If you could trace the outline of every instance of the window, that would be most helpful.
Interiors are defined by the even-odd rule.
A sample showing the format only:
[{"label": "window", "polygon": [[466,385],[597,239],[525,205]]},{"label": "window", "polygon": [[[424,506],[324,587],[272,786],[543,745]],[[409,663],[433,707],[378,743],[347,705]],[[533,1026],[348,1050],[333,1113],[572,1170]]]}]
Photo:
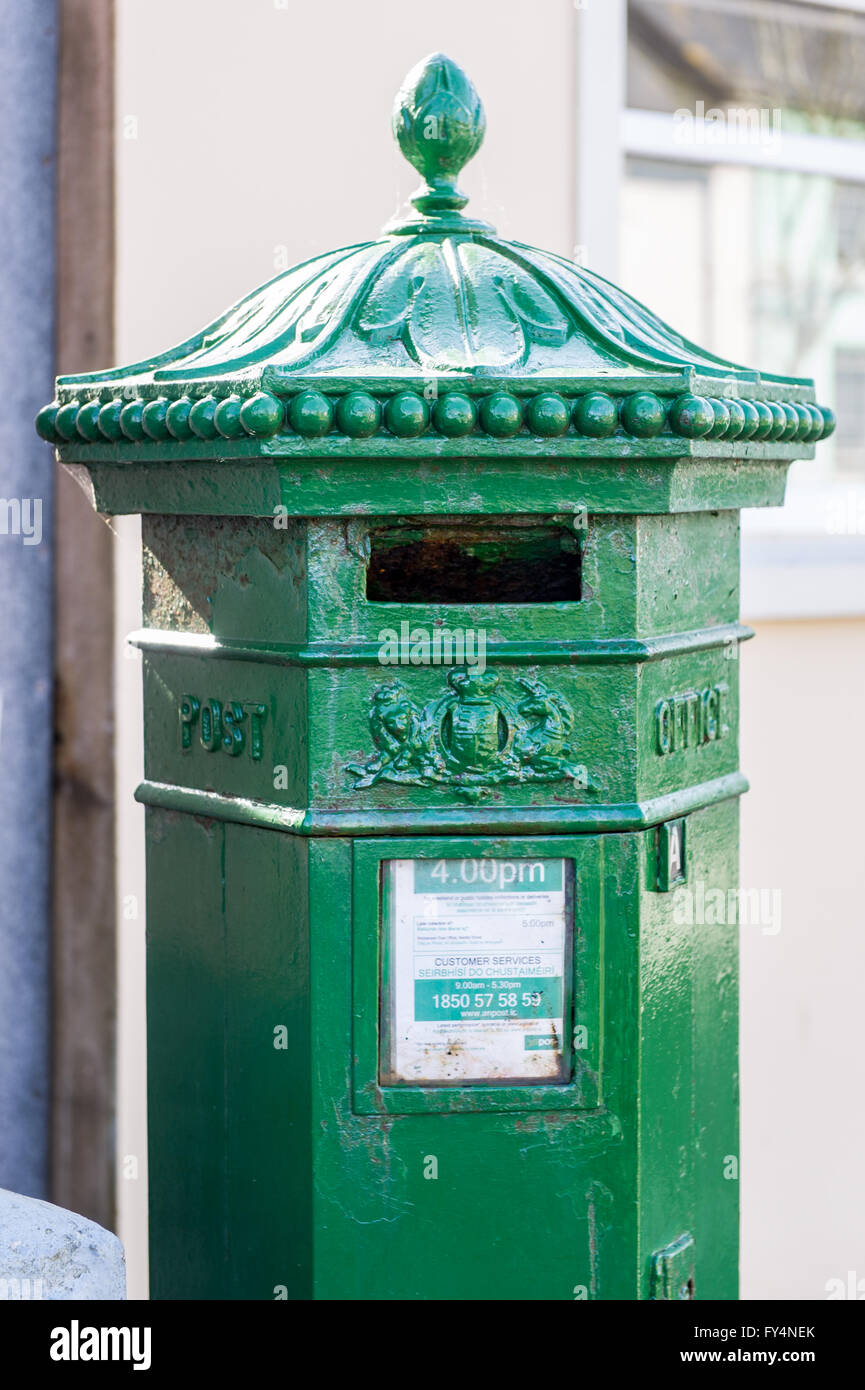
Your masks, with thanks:
[{"label": "window", "polygon": [[676,328],[727,359],[782,374],[815,378],[821,401],[833,407],[840,421],[837,435],[820,446],[815,459],[794,464],[790,484],[825,484],[865,472],[862,420],[862,360],[865,353],[865,84],[865,10],[769,0],[633,0],[629,3],[627,161],[623,195],[621,284]]},{"label": "window", "polygon": [[838,419],[836,443],[836,468],[841,472],[853,473],[865,478],[865,349],[839,349],[835,353],[835,394]]}]

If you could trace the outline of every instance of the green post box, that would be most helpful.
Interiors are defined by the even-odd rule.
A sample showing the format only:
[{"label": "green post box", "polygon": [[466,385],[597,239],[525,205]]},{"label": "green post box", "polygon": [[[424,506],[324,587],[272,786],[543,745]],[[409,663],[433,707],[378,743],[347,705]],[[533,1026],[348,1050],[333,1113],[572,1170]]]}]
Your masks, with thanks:
[{"label": "green post box", "polygon": [[455,179],[484,136],[483,109],[467,77],[445,57],[431,56],[409,75],[395,107],[395,137],[423,178],[411,216],[373,240],[321,256],[281,274],[180,347],[132,367],[62,379],[37,425],[67,466],[86,475],[97,509],[143,515],[146,779],[138,794],[148,809],[148,1034],[152,1291],[155,1298],[536,1299],[737,1298],[737,806],[746,785],[737,760],[739,507],[781,504],[787,467],[833,427],[808,381],[763,375],[700,351],[611,284],[555,255],[507,241],[467,214]]}]

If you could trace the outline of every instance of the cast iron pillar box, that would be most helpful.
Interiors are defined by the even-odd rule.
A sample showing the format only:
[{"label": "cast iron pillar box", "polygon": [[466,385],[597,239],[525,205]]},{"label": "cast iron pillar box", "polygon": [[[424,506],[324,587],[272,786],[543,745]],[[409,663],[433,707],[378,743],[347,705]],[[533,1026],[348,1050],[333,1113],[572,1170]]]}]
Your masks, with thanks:
[{"label": "cast iron pillar box", "polygon": [[558,256],[504,240],[468,215],[454,179],[483,139],[484,115],[473,85],[448,58],[431,56],[410,73],[395,105],[395,137],[424,180],[410,217],[372,241],[330,253],[284,272],[181,347],[129,368],[62,379],[38,426],[65,464],[85,476],[99,511],[143,515],[145,736],[148,861],[148,1040],[152,1296],[157,1298],[621,1299],[737,1297],[737,955],[735,913],[699,908],[734,896],[737,882],[738,726],[738,508],[782,503],[786,468],[832,428],[808,381],[761,375],[700,351],[606,281]]}]

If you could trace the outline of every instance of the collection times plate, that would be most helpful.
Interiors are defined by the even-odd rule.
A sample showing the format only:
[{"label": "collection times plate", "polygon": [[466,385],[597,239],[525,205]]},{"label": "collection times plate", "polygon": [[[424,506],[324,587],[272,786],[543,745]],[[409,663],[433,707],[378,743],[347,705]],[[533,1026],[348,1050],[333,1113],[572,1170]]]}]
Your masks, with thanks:
[{"label": "collection times plate", "polygon": [[570,862],[560,859],[441,858],[388,860],[384,866],[385,953],[382,1081],[461,1085],[467,1082],[561,1082],[569,1080],[565,1024],[569,1010],[570,927],[568,910]]}]

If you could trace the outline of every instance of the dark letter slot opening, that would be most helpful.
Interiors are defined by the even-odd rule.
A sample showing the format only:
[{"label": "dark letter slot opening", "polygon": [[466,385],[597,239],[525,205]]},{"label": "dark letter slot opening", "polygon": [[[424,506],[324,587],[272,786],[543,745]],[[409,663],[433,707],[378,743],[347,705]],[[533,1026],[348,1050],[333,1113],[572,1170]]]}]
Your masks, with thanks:
[{"label": "dark letter slot opening", "polygon": [[482,604],[527,604],[580,601],[581,595],[580,547],[577,537],[561,524],[492,527],[448,524],[444,526],[392,527],[371,533],[366,592],[369,601],[397,603]]}]

